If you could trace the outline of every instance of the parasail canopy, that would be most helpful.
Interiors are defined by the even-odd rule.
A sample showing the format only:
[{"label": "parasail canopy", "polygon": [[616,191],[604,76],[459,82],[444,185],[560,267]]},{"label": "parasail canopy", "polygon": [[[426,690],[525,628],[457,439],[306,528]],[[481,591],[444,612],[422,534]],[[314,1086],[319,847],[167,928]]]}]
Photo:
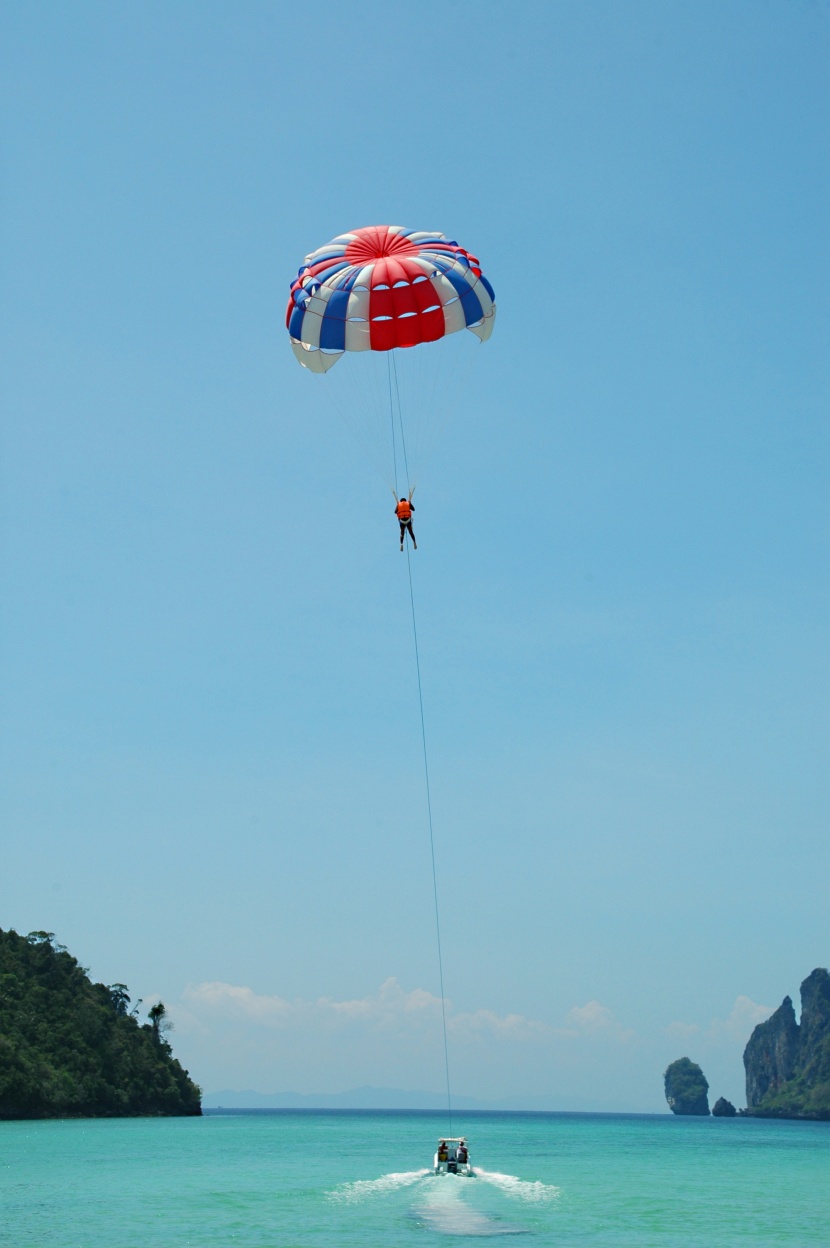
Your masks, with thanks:
[{"label": "parasail canopy", "polygon": [[495,295],[476,258],[440,233],[407,230],[399,226],[370,226],[341,235],[307,256],[292,286],[285,319],[295,355],[301,364],[315,373],[326,373],[346,352],[385,351],[432,342],[466,328],[484,342],[490,337],[495,319]]}]

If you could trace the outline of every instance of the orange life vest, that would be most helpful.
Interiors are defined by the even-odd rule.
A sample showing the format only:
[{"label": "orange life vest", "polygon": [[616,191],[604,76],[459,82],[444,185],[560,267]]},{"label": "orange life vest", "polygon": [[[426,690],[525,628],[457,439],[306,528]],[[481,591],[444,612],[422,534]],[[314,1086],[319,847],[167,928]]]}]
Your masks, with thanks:
[{"label": "orange life vest", "polygon": [[396,513],[400,521],[406,521],[411,519],[412,509],[409,501],[403,500],[398,503],[396,509]]}]

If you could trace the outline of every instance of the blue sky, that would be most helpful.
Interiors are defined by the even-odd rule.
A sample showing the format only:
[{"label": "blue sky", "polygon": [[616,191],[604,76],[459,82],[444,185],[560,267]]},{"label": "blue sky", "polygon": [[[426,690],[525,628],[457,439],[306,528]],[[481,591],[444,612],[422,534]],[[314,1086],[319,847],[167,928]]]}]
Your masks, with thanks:
[{"label": "blue sky", "polygon": [[663,1065],[687,1051],[732,1099],[742,1098],[740,1052],[753,1022],[828,958],[827,889],[827,69],[828,6],[809,3],[587,4],[317,4],[2,5],[2,548],[2,815],[0,927],[54,930],[97,978],[163,997],[177,1016],[176,1049],[204,1086],[331,1092],[365,1083],[440,1088],[431,889],[407,593],[387,492],[290,353],[282,321],[288,285],[305,253],[343,230],[384,221],[443,231],[477,253],[498,295],[498,325],[418,491],[417,591],[457,1091],[480,1097],[544,1096],[659,1109]]}]

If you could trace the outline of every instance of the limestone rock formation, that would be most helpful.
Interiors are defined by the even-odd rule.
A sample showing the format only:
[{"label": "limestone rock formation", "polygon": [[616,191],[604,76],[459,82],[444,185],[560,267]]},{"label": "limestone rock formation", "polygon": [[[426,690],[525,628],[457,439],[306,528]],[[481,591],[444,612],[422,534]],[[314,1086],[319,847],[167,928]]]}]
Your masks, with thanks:
[{"label": "limestone rock formation", "polygon": [[721,1096],[715,1103],[711,1111],[713,1116],[733,1117],[738,1115],[735,1107],[731,1102]]},{"label": "limestone rock formation", "polygon": [[744,1052],[748,1114],[753,1116],[822,1119],[830,1120],[830,975],[826,969],[816,968],[801,985],[801,1019],[799,1025],[789,996],[769,1019],[755,1028]]},{"label": "limestone rock formation", "polygon": [[768,1094],[777,1092],[794,1076],[799,1046],[799,1029],[791,998],[786,996],[780,1007],[763,1023],[756,1026],[748,1042],[744,1053],[747,1105],[751,1107],[760,1104]]},{"label": "limestone rock formation", "polygon": [[686,1056],[670,1064],[664,1074],[664,1082],[666,1099],[673,1113],[679,1115],[707,1116],[709,1112],[708,1097],[708,1083],[699,1065],[693,1062]]}]

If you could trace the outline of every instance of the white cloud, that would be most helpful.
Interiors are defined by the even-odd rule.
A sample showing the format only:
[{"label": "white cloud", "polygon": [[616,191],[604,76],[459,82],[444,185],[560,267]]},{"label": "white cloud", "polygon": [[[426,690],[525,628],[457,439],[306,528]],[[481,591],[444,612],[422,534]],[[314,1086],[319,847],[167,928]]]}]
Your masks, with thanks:
[{"label": "white cloud", "polygon": [[634,1034],[633,1030],[623,1028],[611,1010],[596,1000],[591,1000],[581,1007],[576,1006],[571,1008],[566,1015],[566,1027],[571,1034],[602,1036],[623,1041],[631,1039]]},{"label": "white cloud", "polygon": [[[252,988],[213,980],[186,987],[179,1010],[173,1011],[181,1028],[200,1032],[218,1026],[236,1025],[276,1031],[294,1031],[311,1027],[319,1031],[365,1031],[406,1033],[415,1034],[440,1024],[442,999],[422,989],[405,991],[394,977],[388,978],[376,992],[361,998],[341,1000],[327,998],[289,1000],[276,995],[256,993]],[[470,1043],[484,1040],[527,1041],[594,1036],[627,1041],[635,1033],[622,1027],[610,1009],[595,1000],[569,1010],[562,1028],[515,1013],[501,1015],[484,1007],[471,1012],[456,1012],[448,999],[445,1003],[448,1031],[457,1039]]]},{"label": "white cloud", "polygon": [[[176,1013],[181,1027],[199,1030],[221,1025],[245,1025],[261,1029],[291,1031],[312,1027],[318,1031],[372,1031],[416,1034],[441,1024],[441,998],[421,989],[405,991],[394,977],[388,978],[375,993],[356,999],[336,1000],[326,997],[290,1001],[277,995],[259,994],[249,987],[213,981],[188,986],[183,995],[182,1006]],[[455,1012],[449,999],[445,1004],[448,1031],[457,1039],[470,1043],[483,1040],[530,1041],[556,1037],[573,1038],[589,1035],[627,1041],[635,1033],[622,1027],[611,1010],[595,1000],[569,1011],[561,1028],[515,1013],[500,1015],[484,1007],[470,1012]]]},{"label": "white cloud", "polygon": [[773,1011],[772,1007],[756,1003],[746,996],[739,994],[728,1016],[724,1019],[713,1019],[706,1028],[698,1024],[679,1021],[672,1022],[664,1029],[667,1036],[677,1040],[686,1040],[694,1037],[708,1047],[726,1045],[745,1045],[754,1027],[768,1018]]},{"label": "white cloud", "polygon": [[547,1025],[518,1014],[511,1014],[500,1016],[486,1009],[480,1009],[474,1012],[452,1016],[448,1019],[448,1025],[454,1033],[461,1033],[467,1040],[483,1037],[498,1037],[524,1040],[541,1038],[551,1034],[552,1029]]},{"label": "white cloud", "polygon": [[[443,1069],[442,1004],[440,997],[421,988],[407,990],[392,976],[373,991],[357,998],[289,998],[256,991],[249,986],[213,980],[189,985],[172,1013],[177,1029],[177,1054],[205,1086],[255,1088],[265,1091],[322,1091],[363,1086],[436,1089]],[[595,1000],[572,1008],[558,1026],[514,1012],[501,1013],[484,1007],[461,1012],[445,999],[449,1044],[460,1091],[493,1095],[509,1075],[508,1089],[519,1095],[552,1095],[558,1086],[571,1102],[578,1095],[577,1072],[591,1065],[590,1051],[602,1050],[607,1083],[609,1052],[613,1050],[628,1071],[637,1046],[627,1043],[634,1033],[623,1028],[610,1009]],[[589,1106],[599,1095],[595,1072],[584,1095]]]},{"label": "white cloud", "polygon": [[279,1025],[288,1021],[296,1012],[298,1006],[278,996],[264,996],[255,993],[251,988],[233,985],[219,981],[213,981],[187,987],[182,998],[190,1010],[203,1016],[208,1013],[229,1018],[238,1018],[262,1023],[268,1025]]},{"label": "white cloud", "polygon": [[706,1034],[714,1040],[724,1036],[742,1045],[746,1043],[753,1029],[757,1024],[766,1020],[773,1013],[773,1008],[756,1003],[746,996],[739,995],[728,1017],[724,1020],[713,1020]]},{"label": "white cloud", "polygon": [[566,1017],[566,1023],[581,1030],[592,1031],[604,1030],[613,1026],[614,1020],[613,1012],[607,1007],[603,1006],[596,1000],[592,1000],[582,1007],[572,1007]]},{"label": "white cloud", "polygon": [[[182,1018],[198,1028],[210,1023],[242,1023],[270,1029],[293,1029],[309,1025],[324,1029],[365,1028],[383,1031],[417,1031],[425,1026],[431,1028],[441,1019],[441,999],[421,988],[405,992],[394,977],[389,977],[377,992],[362,998],[338,1001],[325,997],[309,1000],[300,999],[291,1001],[276,995],[256,994],[252,988],[215,981],[188,986],[184,993]],[[517,1014],[500,1015],[485,1009],[467,1013],[454,1013],[451,1002],[446,1002],[448,1028],[455,1034],[471,1040],[486,1035],[528,1039],[544,1035],[551,1030],[544,1024]]]}]

